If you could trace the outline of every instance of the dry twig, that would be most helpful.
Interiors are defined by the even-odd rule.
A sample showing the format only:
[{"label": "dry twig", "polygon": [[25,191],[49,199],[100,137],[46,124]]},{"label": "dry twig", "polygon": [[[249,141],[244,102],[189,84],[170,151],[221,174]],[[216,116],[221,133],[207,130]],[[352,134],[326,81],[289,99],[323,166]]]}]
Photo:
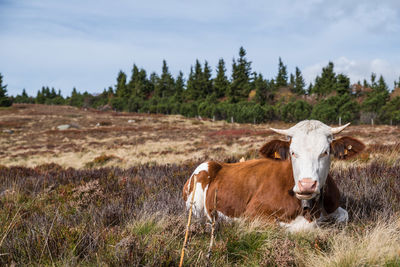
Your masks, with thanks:
[{"label": "dry twig", "polygon": [[[180,262],[179,267],[180,267],[183,265],[184,253],[188,237],[191,220],[193,203],[194,203],[194,198],[196,189],[197,177],[198,176],[194,175],[194,182],[192,198],[190,204],[190,206],[188,218],[188,222],[187,224],[185,237],[182,248]],[[187,190],[190,190],[190,186],[189,184],[189,189]]]}]

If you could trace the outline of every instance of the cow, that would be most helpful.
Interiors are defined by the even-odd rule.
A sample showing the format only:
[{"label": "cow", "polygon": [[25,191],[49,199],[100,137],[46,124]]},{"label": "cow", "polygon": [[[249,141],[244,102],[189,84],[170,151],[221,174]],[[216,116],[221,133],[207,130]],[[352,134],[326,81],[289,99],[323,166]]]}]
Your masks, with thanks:
[{"label": "cow", "polygon": [[237,217],[261,218],[271,222],[275,222],[291,231],[313,229],[322,222],[329,220],[341,223],[348,221],[348,214],[346,210],[339,206],[340,193],[335,182],[329,174],[331,156],[341,159],[348,159],[358,154],[365,148],[364,144],[356,139],[347,136],[336,139],[332,137],[346,128],[350,123],[340,127],[332,128],[317,120],[306,120],[300,122],[288,129],[270,129],[276,133],[286,136],[286,140],[273,140],[266,143],[260,150],[261,158],[237,163],[224,163],[213,161],[205,162],[198,166],[183,187],[183,198],[188,209],[193,203],[192,210],[194,217],[203,217],[211,221],[213,211],[217,219],[229,220]]}]

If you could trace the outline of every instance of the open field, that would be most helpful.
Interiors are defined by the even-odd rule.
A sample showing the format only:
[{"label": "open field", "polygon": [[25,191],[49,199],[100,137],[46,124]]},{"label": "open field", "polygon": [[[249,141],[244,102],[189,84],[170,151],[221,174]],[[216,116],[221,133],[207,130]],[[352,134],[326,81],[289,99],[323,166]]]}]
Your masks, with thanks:
[{"label": "open field", "polygon": [[[275,123],[268,125],[234,124],[172,116],[130,114],[77,109],[71,107],[21,105],[0,111],[0,265],[15,265],[146,266],[178,266],[187,217],[181,196],[181,190],[185,181],[198,164],[206,158],[230,162],[257,157],[257,150],[264,142],[276,137],[267,127],[288,127],[289,125]],[[343,134],[358,138],[368,145],[366,151],[351,161],[333,161],[331,173],[342,193],[341,205],[349,211],[350,221],[346,226],[327,225],[311,233],[290,234],[275,225],[266,225],[258,221],[240,220],[232,224],[220,225],[210,264],[219,266],[399,266],[400,259],[400,128],[393,126],[350,126]],[[192,224],[185,259],[186,266],[205,266],[211,229],[197,220]],[[55,128],[62,124],[73,124],[77,127],[61,131]]]},{"label": "open field", "polygon": [[[67,106],[23,105],[14,105],[11,109],[0,110],[0,164],[7,166],[22,166],[33,167],[37,165],[53,162],[65,167],[82,168],[92,164],[96,158],[103,155],[109,156],[105,166],[115,166],[126,168],[146,163],[155,164],[183,163],[187,161],[207,159],[222,160],[232,157],[244,156],[246,158],[259,156],[257,151],[267,140],[279,137],[271,132],[268,127],[289,127],[290,125],[278,123],[256,125],[250,124],[234,124],[221,121],[213,122],[209,120],[188,119],[181,116],[149,115],[129,113],[102,112],[95,110],[85,110]],[[351,127],[344,133],[358,138],[367,144],[393,145],[400,141],[400,128],[395,126],[373,126],[364,125]],[[57,130],[56,126],[69,124],[75,127],[65,130]],[[4,130],[11,130],[15,133],[9,134]]]}]

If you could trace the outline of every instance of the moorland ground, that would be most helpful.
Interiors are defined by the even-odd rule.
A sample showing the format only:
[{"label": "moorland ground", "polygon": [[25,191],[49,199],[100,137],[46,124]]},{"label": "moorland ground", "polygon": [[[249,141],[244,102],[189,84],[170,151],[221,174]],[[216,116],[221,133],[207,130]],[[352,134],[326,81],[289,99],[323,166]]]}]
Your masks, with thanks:
[{"label": "moorland ground", "polygon": [[[184,236],[187,216],[181,196],[182,185],[197,165],[207,159],[230,162],[258,157],[258,149],[268,140],[279,137],[270,131],[269,127],[287,128],[291,125],[277,122],[269,124],[240,124],[163,115],[124,113],[81,109],[65,106],[15,105],[0,112],[0,265],[93,265],[174,266],[179,263],[180,249]],[[290,234],[275,225],[242,219],[234,223],[221,225],[216,236],[216,242],[210,262],[216,266],[248,265],[309,266],[398,265],[400,261],[400,128],[395,126],[358,125],[349,127],[342,135],[354,136],[367,144],[367,149],[356,158],[349,161],[333,160],[331,172],[342,193],[341,204],[349,211],[350,221],[346,226],[327,225],[311,233]],[[198,220],[191,225],[189,242],[186,250],[185,265],[205,265],[211,229]],[[73,127],[60,131],[57,126],[67,124]]]}]

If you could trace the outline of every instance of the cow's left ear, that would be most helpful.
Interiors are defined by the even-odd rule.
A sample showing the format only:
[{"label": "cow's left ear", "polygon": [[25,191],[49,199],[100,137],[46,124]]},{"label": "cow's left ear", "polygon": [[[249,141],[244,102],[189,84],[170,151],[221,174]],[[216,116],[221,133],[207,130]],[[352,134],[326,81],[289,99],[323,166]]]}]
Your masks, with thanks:
[{"label": "cow's left ear", "polygon": [[347,159],[352,157],[356,155],[362,151],[365,147],[363,143],[356,139],[351,137],[346,136],[338,139],[333,140],[330,146],[331,152],[331,154],[333,154],[335,158],[342,159]]},{"label": "cow's left ear", "polygon": [[289,156],[289,150],[290,142],[278,140],[272,140],[264,145],[259,151],[262,156],[266,158],[269,158],[277,160],[286,160]]}]

